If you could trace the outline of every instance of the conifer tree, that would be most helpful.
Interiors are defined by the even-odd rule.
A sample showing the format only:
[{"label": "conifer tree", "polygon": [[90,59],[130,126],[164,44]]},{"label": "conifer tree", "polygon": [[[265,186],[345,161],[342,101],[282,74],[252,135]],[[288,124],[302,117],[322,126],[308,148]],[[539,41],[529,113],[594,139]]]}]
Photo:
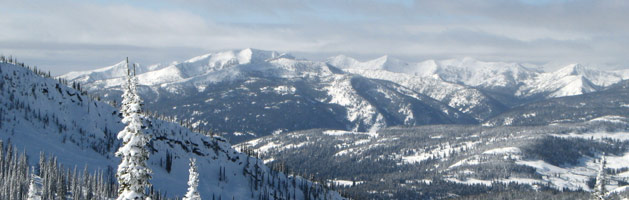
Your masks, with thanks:
[{"label": "conifer tree", "polygon": [[[152,171],[147,167],[146,162],[148,159],[149,153],[145,146],[150,141],[150,136],[144,132],[141,111],[141,105],[142,101],[135,90],[136,88],[135,73],[132,77],[129,73],[127,77],[128,86],[122,89],[124,90],[121,111],[123,114],[122,122],[128,125],[123,130],[118,133],[117,138],[122,140],[122,145],[118,150],[115,155],[121,158],[121,163],[118,167],[117,174],[117,178],[119,185],[118,195],[118,200],[143,199],[148,198],[145,194],[146,189],[150,187],[149,179],[150,181]],[[125,67],[129,70],[128,58]]]},{"label": "conifer tree", "polygon": [[31,179],[29,184],[27,200],[41,200],[41,197],[37,195],[36,186],[34,180]]},{"label": "conifer tree", "polygon": [[128,66],[128,57],[126,60],[126,79],[123,83],[122,86],[123,92],[122,96],[121,109],[120,111],[124,119],[125,118],[129,117],[129,112],[128,110],[132,100],[134,99],[134,93],[132,93],[131,88],[132,83],[131,82],[133,79],[130,70]]},{"label": "conifer tree", "polygon": [[196,159],[191,157],[190,161],[189,176],[188,187],[189,185],[188,190],[186,194],[183,199],[184,200],[201,200],[201,198],[199,194],[197,189],[199,180],[198,179],[199,173],[198,175],[196,164]]},{"label": "conifer tree", "polygon": [[603,200],[606,199],[606,194],[607,192],[605,187],[606,177],[605,171],[606,159],[604,154],[600,162],[598,174],[596,178],[596,182],[593,195],[593,199],[599,200]]},{"label": "conifer tree", "polygon": [[37,193],[37,187],[34,181],[34,176],[35,176],[33,167],[32,169],[31,167],[30,180],[28,188],[27,199],[28,200],[41,200],[41,198]]}]

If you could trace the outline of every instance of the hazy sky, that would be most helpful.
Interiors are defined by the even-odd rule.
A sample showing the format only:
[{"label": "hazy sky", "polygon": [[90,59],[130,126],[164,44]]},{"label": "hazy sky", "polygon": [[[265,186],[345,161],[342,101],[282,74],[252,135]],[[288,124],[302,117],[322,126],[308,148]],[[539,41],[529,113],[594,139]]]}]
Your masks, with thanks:
[{"label": "hazy sky", "polygon": [[629,68],[629,1],[595,0],[590,1],[568,0],[490,0],[486,1],[466,0],[455,1],[439,0],[434,1],[392,0],[315,0],[311,1],[295,0],[94,0],[90,1],[68,0],[0,0],[0,54],[16,56],[20,60],[58,74],[74,70],[88,70],[113,64],[127,57],[144,64],[182,60],[213,51],[229,49],[254,48],[287,52],[302,58],[321,59],[338,54],[344,54],[365,60],[386,54],[410,61],[471,56],[482,60],[542,63],[559,63],[578,62],[611,68]]}]

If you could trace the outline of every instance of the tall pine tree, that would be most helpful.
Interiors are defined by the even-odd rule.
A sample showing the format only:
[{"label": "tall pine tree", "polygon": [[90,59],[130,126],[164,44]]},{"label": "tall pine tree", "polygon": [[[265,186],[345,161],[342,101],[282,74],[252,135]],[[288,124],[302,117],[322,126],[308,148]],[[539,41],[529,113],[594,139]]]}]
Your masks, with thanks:
[{"label": "tall pine tree", "polygon": [[143,131],[143,118],[141,112],[141,107],[142,101],[137,94],[136,88],[137,82],[135,79],[135,69],[133,75],[130,72],[127,58],[126,62],[127,72],[127,85],[123,88],[124,92],[122,96],[122,101],[121,112],[123,116],[122,122],[127,125],[123,130],[118,133],[117,138],[122,140],[122,145],[114,155],[121,157],[121,163],[118,167],[117,174],[117,178],[119,185],[118,196],[117,200],[129,200],[144,199],[148,197],[145,194],[146,190],[150,185],[149,181],[151,177],[152,170],[147,167],[146,162],[149,156],[149,152],[145,147],[151,137]]},{"label": "tall pine tree", "polygon": [[128,66],[128,57],[126,60],[126,80],[123,82],[122,87],[123,91],[122,98],[121,107],[120,111],[122,115],[123,119],[128,118],[129,116],[129,106],[132,102],[134,99],[135,94],[131,91],[131,87],[133,78],[131,74],[130,70]]},{"label": "tall pine tree", "polygon": [[34,180],[34,176],[35,176],[33,167],[32,169],[31,167],[30,180],[28,188],[27,199],[28,200],[41,200],[41,196],[37,193],[37,187]]},{"label": "tall pine tree", "polygon": [[596,182],[593,195],[593,199],[602,200],[606,199],[606,194],[607,192],[605,187],[606,181],[606,176],[605,171],[606,159],[604,154],[601,160],[598,173],[598,174],[596,178]]},{"label": "tall pine tree", "polygon": [[41,200],[41,197],[37,194],[36,187],[34,180],[31,179],[29,185],[27,196],[27,200]]},{"label": "tall pine tree", "polygon": [[198,187],[198,181],[199,183],[198,176],[199,176],[196,165],[196,159],[191,157],[190,161],[189,176],[188,187],[189,185],[188,190],[186,194],[182,200],[201,200],[200,194],[199,193],[197,189]]}]

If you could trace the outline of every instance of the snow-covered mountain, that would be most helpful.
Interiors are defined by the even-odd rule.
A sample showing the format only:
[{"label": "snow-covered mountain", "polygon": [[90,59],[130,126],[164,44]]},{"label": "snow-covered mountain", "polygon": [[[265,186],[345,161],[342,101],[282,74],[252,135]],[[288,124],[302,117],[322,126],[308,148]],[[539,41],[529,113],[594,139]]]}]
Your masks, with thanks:
[{"label": "snow-covered mountain", "polygon": [[[224,133],[234,141],[240,141],[274,133],[315,128],[330,128],[363,131],[387,126],[404,125],[467,123],[476,123],[475,119],[464,113],[414,90],[389,81],[368,78],[340,70],[326,63],[296,59],[289,55],[275,52],[251,49],[213,53],[193,58],[181,63],[173,63],[167,66],[155,65],[154,70],[138,74],[141,94],[144,98],[148,108],[169,115],[191,120],[198,127],[211,129],[217,132]],[[81,83],[83,88],[109,99],[118,99],[122,77],[120,73],[113,73],[120,66],[113,66],[98,70],[83,72],[74,72],[60,77]]]},{"label": "snow-covered mountain", "polygon": [[[39,153],[57,156],[59,164],[72,167],[76,166],[80,168],[87,165],[90,170],[103,169],[110,172],[121,162],[114,154],[120,144],[115,135],[123,128],[117,108],[96,100],[53,79],[41,77],[27,68],[7,63],[0,63],[0,139],[6,144],[13,145],[28,154],[30,164],[36,166]],[[177,123],[151,118],[145,122],[153,138],[148,146],[151,154],[148,163],[153,172],[151,183],[156,189],[170,196],[182,196],[186,192],[188,176],[188,158],[196,157],[200,176],[199,191],[204,199],[343,199],[339,194],[299,177],[291,176],[272,170],[263,164],[261,160],[250,157],[233,149],[223,137],[212,137],[193,132]],[[119,65],[107,69],[89,72],[93,76],[81,76],[96,79],[120,73]]]},{"label": "snow-covered mountain", "polygon": [[428,72],[434,71],[436,68],[436,63],[433,61],[427,61],[419,63],[411,63],[398,59],[388,56],[383,56],[375,59],[362,62],[350,57],[343,55],[339,55],[327,59],[326,62],[330,64],[338,67],[342,69],[350,69],[373,70],[384,70],[392,72],[403,73],[409,73],[413,74],[424,75]]},{"label": "snow-covered mountain", "polygon": [[530,96],[538,94],[543,94],[548,97],[554,97],[573,96],[598,91],[605,87],[609,86],[622,80],[622,75],[611,72],[608,72],[590,69],[580,64],[570,64],[554,72],[540,74],[536,77],[525,82],[524,86],[519,89],[516,95],[523,96]]},{"label": "snow-covered mountain", "polygon": [[[203,55],[195,57],[180,63],[176,62],[168,64],[158,64],[145,67],[140,65],[136,70],[140,84],[149,86],[165,84],[173,84],[187,81],[193,84],[203,82],[222,81],[237,77],[240,70],[229,68],[241,65],[254,65],[257,67],[263,68],[268,66],[254,64],[263,63],[268,60],[286,57],[291,57],[287,55],[281,55],[275,52],[257,50],[253,49],[247,49],[240,51],[229,51]],[[89,83],[88,91],[97,88],[107,88],[118,87],[127,72],[125,72],[124,61],[111,66],[94,70],[79,72],[71,72],[59,77],[70,81],[82,83]],[[219,71],[225,73],[213,73]]]},{"label": "snow-covered mountain", "polygon": [[518,87],[519,83],[529,79],[537,74],[536,71],[526,68],[521,65],[516,63],[488,62],[479,61],[468,57],[461,59],[453,59],[437,61],[431,60],[415,63],[411,63],[386,56],[372,60],[363,62],[359,62],[354,59],[343,56],[328,58],[328,63],[343,69],[378,69],[398,73],[412,74],[422,77],[434,77],[449,82],[463,85],[488,89],[500,90],[512,90]]},{"label": "snow-covered mountain", "polygon": [[375,79],[386,80],[399,84],[421,94],[431,97],[481,121],[503,112],[507,107],[500,102],[487,95],[478,89],[444,81],[438,78],[429,76],[425,77],[413,75],[405,73],[398,73],[380,69],[365,69],[349,68],[343,70],[349,73],[356,74],[369,78]]},{"label": "snow-covered mountain", "polygon": [[[472,89],[480,90],[484,94],[474,97],[468,96],[469,100],[463,104],[471,105],[479,99],[489,99],[493,98],[508,106],[514,106],[535,100],[578,95],[602,90],[606,87],[623,80],[627,73],[623,71],[601,71],[579,64],[571,64],[553,72],[543,72],[534,68],[525,67],[517,63],[495,62],[486,62],[467,57],[462,59],[452,59],[436,61],[431,60],[415,63],[407,62],[386,56],[363,62],[341,55],[327,59],[329,64],[354,73],[358,73],[367,76],[390,80],[405,86],[414,88],[420,91],[424,91],[419,85],[423,85],[424,88],[436,88],[441,93],[426,93],[432,97],[444,101],[440,96],[453,95],[452,90],[432,84],[417,84],[418,79],[436,79]],[[408,81],[409,78],[400,78],[414,75],[414,81]],[[452,106],[465,112],[465,107]],[[389,72],[388,74],[381,71]]]},{"label": "snow-covered mountain", "polygon": [[[572,64],[554,72],[545,72],[517,63],[481,61],[471,58],[409,62],[387,56],[363,62],[347,56],[339,55],[320,62],[299,59],[277,52],[251,49],[212,53],[192,58],[183,62],[146,66],[139,66],[137,70],[141,95],[145,98],[149,109],[181,119],[188,119],[195,126],[224,134],[235,143],[274,133],[317,128],[326,128],[362,131],[397,125],[409,126],[431,124],[470,123],[487,120],[513,108],[544,99],[585,94],[602,90],[622,80],[625,75],[620,71],[601,71],[578,64]],[[73,72],[60,77],[83,84],[82,88],[111,100],[119,100],[121,82],[125,72],[119,64],[105,68],[83,72]],[[361,83],[370,83],[370,87],[361,87]]]},{"label": "snow-covered mountain", "polygon": [[515,126],[532,125],[542,125],[558,123],[575,122],[581,122],[608,115],[629,117],[629,81],[626,80],[608,87],[604,90],[581,95],[561,97],[538,101],[513,108],[499,115],[486,120],[484,124],[490,126],[517,125]]}]

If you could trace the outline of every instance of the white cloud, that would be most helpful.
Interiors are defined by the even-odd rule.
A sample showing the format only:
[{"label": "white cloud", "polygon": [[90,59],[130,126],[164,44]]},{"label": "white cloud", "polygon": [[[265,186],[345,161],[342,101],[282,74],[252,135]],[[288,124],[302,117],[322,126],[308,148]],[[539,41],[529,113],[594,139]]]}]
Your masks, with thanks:
[{"label": "white cloud", "polygon": [[252,47],[256,48],[295,52],[305,55],[329,56],[339,53],[360,57],[388,54],[411,60],[468,56],[484,59],[542,63],[562,61],[624,65],[628,62],[629,26],[625,21],[629,4],[624,1],[572,1],[529,3],[496,0],[482,1],[405,1],[401,2],[380,0],[366,1],[316,1],[294,0],[250,1],[245,0],[223,1],[108,1],[85,2],[72,0],[40,1],[11,1],[0,9],[0,53],[12,54],[34,64],[59,70],[61,74],[67,70],[91,68],[111,64],[126,56],[136,56],[141,61],[151,63],[185,59],[209,51]]}]

